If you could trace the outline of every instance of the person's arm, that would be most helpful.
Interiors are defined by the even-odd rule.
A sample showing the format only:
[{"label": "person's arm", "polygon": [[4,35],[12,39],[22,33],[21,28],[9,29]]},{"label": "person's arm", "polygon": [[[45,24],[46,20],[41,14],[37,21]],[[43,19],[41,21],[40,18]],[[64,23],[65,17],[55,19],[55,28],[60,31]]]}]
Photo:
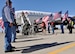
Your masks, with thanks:
[{"label": "person's arm", "polygon": [[8,22],[12,23],[11,14],[10,16],[10,11],[9,7],[5,7],[4,11],[5,13],[6,18],[8,21]]}]

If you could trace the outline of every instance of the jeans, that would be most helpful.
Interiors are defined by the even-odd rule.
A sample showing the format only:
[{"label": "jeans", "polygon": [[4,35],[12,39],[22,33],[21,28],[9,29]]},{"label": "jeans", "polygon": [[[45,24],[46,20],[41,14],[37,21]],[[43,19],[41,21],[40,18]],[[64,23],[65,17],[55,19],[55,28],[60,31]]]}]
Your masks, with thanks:
[{"label": "jeans", "polygon": [[10,51],[11,49],[11,38],[12,36],[11,31],[11,27],[10,27],[8,22],[4,22],[5,32],[5,44],[4,49],[5,47],[5,51]]},{"label": "jeans", "polygon": [[13,26],[12,29],[12,35],[11,42],[15,42],[16,36],[16,26]]},{"label": "jeans", "polygon": [[62,25],[61,23],[61,33],[64,33],[63,23]]},{"label": "jeans", "polygon": [[50,33],[50,26],[48,26],[48,33]]},{"label": "jeans", "polygon": [[54,34],[54,27],[52,27],[52,34]]}]

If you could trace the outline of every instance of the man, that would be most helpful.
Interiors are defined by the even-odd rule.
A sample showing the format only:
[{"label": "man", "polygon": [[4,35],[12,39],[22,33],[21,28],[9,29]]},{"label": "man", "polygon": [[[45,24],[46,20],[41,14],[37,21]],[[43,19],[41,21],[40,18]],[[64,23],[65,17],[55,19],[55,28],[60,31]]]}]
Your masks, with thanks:
[{"label": "man", "polygon": [[48,33],[50,33],[50,22],[48,22]]},{"label": "man", "polygon": [[71,34],[72,34],[73,25],[75,24],[73,22],[70,18],[69,20],[68,27],[70,35]]},{"label": "man", "polygon": [[63,18],[61,16],[61,26],[60,24],[61,28],[61,33],[64,34],[64,25],[62,20]]},{"label": "man", "polygon": [[12,50],[11,39],[12,35],[12,31],[11,27],[13,26],[13,23],[11,15],[10,7],[12,6],[12,2],[11,1],[7,1],[5,6],[3,7],[2,12],[2,18],[4,22],[5,32],[5,44],[4,49],[5,47],[5,52],[10,52],[14,50]]},{"label": "man", "polygon": [[35,19],[33,24],[34,26],[34,32],[37,33],[38,31],[38,29],[37,24]]},{"label": "man", "polygon": [[29,22],[24,14],[24,12],[22,12],[22,14],[23,20],[22,18],[23,22],[23,25],[22,34],[26,35],[30,35],[29,34],[30,25]]},{"label": "man", "polygon": [[15,16],[15,12],[14,8],[11,7],[12,18],[13,22],[12,31],[12,36],[11,41],[14,42],[15,42],[16,36],[16,21]]}]

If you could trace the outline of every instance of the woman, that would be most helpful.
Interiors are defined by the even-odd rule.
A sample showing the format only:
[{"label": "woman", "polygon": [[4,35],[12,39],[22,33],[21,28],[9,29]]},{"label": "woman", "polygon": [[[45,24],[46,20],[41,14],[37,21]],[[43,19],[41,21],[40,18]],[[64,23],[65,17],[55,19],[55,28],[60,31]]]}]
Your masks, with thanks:
[{"label": "woman", "polygon": [[73,24],[74,24],[72,20],[70,18],[68,25],[67,29],[68,28],[69,29],[69,33],[72,34],[72,32]]},{"label": "woman", "polygon": [[54,34],[54,22],[53,21],[51,22],[52,34]]},{"label": "woman", "polygon": [[42,26],[43,33],[46,33],[46,26],[45,22],[42,22],[41,26]]}]

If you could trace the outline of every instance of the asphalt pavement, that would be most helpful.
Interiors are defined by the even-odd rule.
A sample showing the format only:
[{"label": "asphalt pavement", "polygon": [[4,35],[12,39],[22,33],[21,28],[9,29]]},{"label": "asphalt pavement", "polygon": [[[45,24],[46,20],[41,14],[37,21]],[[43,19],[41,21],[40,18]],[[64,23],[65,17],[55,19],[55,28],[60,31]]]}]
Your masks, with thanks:
[{"label": "asphalt pavement", "polygon": [[0,33],[0,54],[75,54],[75,29],[73,29],[73,33],[71,34],[69,34],[67,29],[65,29],[65,33],[63,34],[61,34],[61,30],[55,30],[55,34],[50,33],[50,34],[46,32],[46,34],[43,34],[42,32],[35,34],[30,35],[26,36],[28,35],[23,35],[20,33],[17,34],[17,38],[15,43],[13,43],[11,44],[17,48],[13,49],[16,50],[14,52],[10,52],[6,53],[4,51],[4,33]]}]

